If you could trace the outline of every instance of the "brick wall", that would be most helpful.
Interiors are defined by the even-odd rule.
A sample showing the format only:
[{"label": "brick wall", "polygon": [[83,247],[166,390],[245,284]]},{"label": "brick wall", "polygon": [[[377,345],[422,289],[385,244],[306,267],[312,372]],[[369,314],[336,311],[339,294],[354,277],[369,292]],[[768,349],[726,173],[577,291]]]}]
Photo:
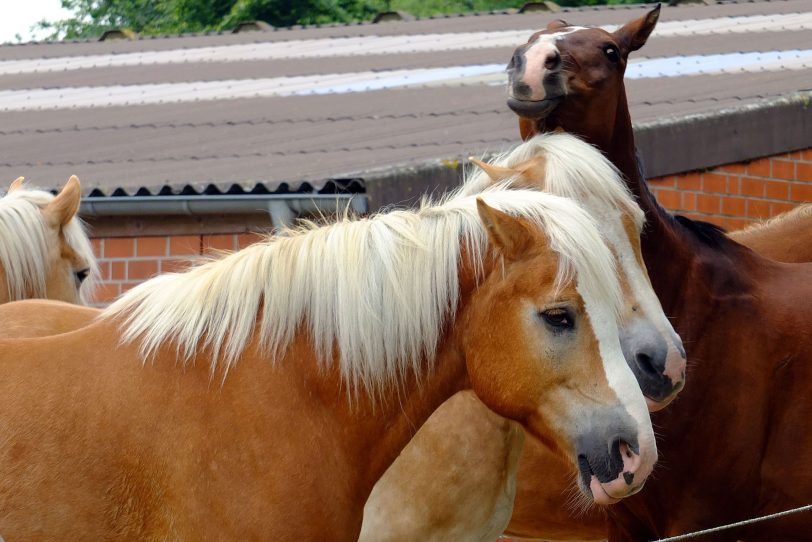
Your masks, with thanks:
[{"label": "brick wall", "polygon": [[[737,164],[731,164],[706,171],[685,173],[651,180],[650,185],[660,203],[669,209],[680,212],[688,216],[716,223],[728,229],[738,229],[753,221],[770,217],[790,209],[799,203],[812,201],[812,149]],[[240,233],[224,235],[151,236],[103,238],[94,239],[94,248],[100,260],[102,283],[97,291],[96,300],[98,304],[105,304],[136,284],[156,274],[180,270],[192,259],[215,250],[239,250],[259,238],[253,234]]]},{"label": "brick wall", "polygon": [[715,223],[729,230],[738,229],[752,222],[771,217],[793,208],[802,202],[812,202],[812,148],[806,150],[759,159],[744,163],[725,165],[705,171],[693,172],[650,180],[650,185],[659,202],[668,209],[680,212],[690,217]]},{"label": "brick wall", "polygon": [[241,233],[222,235],[200,235],[100,238],[92,239],[93,247],[99,261],[102,282],[96,290],[95,300],[97,304],[107,304],[123,292],[156,274],[182,270],[198,257],[220,250],[238,250],[258,240],[260,235]]}]

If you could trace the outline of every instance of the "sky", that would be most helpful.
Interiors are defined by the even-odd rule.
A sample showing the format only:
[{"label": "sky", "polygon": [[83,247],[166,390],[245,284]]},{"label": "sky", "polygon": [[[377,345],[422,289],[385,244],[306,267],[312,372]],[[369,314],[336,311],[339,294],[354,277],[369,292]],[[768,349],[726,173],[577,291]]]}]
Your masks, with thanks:
[{"label": "sky", "polygon": [[[30,27],[42,19],[55,20],[66,18],[70,13],[61,8],[61,0],[0,0],[0,5],[6,6],[0,19],[0,43],[11,42],[16,42],[15,34],[20,34],[22,41],[29,41],[38,37],[30,32]],[[40,38],[44,37],[40,31]]]}]

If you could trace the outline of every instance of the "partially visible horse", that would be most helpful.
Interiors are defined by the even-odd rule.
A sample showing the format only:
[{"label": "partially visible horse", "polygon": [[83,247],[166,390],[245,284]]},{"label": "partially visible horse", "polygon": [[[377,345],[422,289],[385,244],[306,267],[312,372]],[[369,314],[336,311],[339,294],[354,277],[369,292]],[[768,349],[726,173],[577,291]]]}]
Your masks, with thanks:
[{"label": "partially visible horse", "polygon": [[[641,18],[634,20],[611,34],[600,29],[571,26],[560,20],[551,22],[545,30],[533,34],[526,44],[517,48],[508,65],[510,79],[508,105],[519,117],[520,136],[526,139],[539,132],[561,130],[579,135],[605,152],[627,178],[640,177],[639,165],[634,155],[629,155],[624,134],[632,132],[623,77],[629,53],[642,47],[655,27],[660,9],[658,5]],[[771,259],[789,263],[812,262],[812,213],[807,210],[782,214],[764,225],[755,225],[730,234],[733,239]]]},{"label": "partially visible horse", "polygon": [[76,303],[86,303],[92,289],[93,278],[97,275],[97,264],[88,238],[80,221],[76,215],[79,208],[81,188],[76,176],[70,178],[59,194],[54,196],[48,192],[24,188],[22,176],[13,182],[6,196],[0,198],[0,303],[29,298],[46,298]]},{"label": "partially visible horse", "polygon": [[[520,117],[520,132],[523,138],[558,128],[578,134],[599,147],[622,172],[646,214],[647,224],[641,239],[644,258],[653,286],[683,340],[690,360],[690,383],[677,406],[653,415],[667,468],[661,469],[644,492],[608,509],[610,540],[647,540],[689,532],[812,503],[812,470],[803,458],[812,457],[812,397],[808,392],[812,376],[812,268],[807,264],[783,264],[768,260],[732,240],[710,224],[672,216],[657,204],[638,168],[623,78],[629,53],[643,46],[658,20],[659,7],[611,33],[595,28],[574,27],[557,20],[516,50],[509,66],[509,105]],[[602,526],[598,517],[587,532],[583,519],[550,510],[545,496],[560,495],[565,486],[541,485],[524,476],[521,464],[516,502],[508,532],[525,536],[546,537],[551,515],[570,527],[572,537],[594,532]],[[809,535],[809,517],[795,515],[722,533],[722,540],[807,540]]]},{"label": "partially visible horse", "polygon": [[[519,426],[491,412],[470,393],[461,393],[446,402],[434,413],[376,485],[365,508],[361,541],[398,540],[489,540],[501,534],[510,519],[519,457],[553,457],[555,468],[520,474],[532,480],[527,485],[571,486],[577,475],[550,449],[531,439],[522,453],[524,434]],[[621,341],[626,358],[652,410],[663,408],[684,385],[685,354],[651,287],[641,258],[639,238],[643,215],[620,178],[616,169],[593,147],[566,133],[537,136],[488,164],[476,161],[484,171],[471,175],[457,193],[468,196],[500,183],[513,188],[533,188],[575,199],[599,221],[603,235],[612,250],[626,283],[627,301],[621,320]],[[559,494],[556,499],[563,503],[566,497]]]},{"label": "partially visible horse", "polygon": [[776,216],[766,221],[754,224],[728,234],[733,240],[754,250],[761,255],[774,260],[787,263],[793,263],[812,262],[812,204],[803,204],[791,210]]},{"label": "partially visible horse", "polygon": [[471,387],[492,410],[517,421],[579,468],[583,494],[598,501],[630,495],[640,489],[657,456],[646,404],[621,352],[616,319],[624,299],[612,258],[592,219],[570,200],[536,192],[495,189],[475,198],[459,198],[437,205],[289,232],[180,274],[161,275],[129,291],[90,325],[57,336],[0,340],[0,532],[10,540],[263,538],[352,540],[359,534],[363,505],[373,485],[430,413],[454,392]]}]

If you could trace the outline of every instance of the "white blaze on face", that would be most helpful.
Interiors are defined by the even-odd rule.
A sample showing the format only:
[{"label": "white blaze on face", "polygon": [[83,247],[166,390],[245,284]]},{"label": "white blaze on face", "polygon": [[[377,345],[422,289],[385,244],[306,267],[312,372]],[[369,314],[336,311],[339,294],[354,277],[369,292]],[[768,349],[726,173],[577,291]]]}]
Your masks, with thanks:
[{"label": "white blaze on face", "polygon": [[568,27],[566,30],[550,34],[544,34],[539,36],[536,41],[529,45],[524,52],[524,61],[519,82],[526,84],[532,90],[529,98],[523,97],[532,101],[538,101],[546,99],[546,92],[543,82],[548,70],[545,65],[549,59],[560,54],[557,47],[556,42],[568,34],[584,29],[584,27]]},{"label": "white blaze on face", "polygon": [[[637,423],[638,438],[641,456],[652,465],[656,459],[656,446],[646,401],[634,376],[626,361],[620,345],[618,322],[614,313],[607,304],[591,297],[588,288],[582,288],[579,279],[577,289],[582,298],[594,332],[597,339],[607,381],[621,404]],[[599,221],[603,217],[595,216]]]},{"label": "white blaze on face", "polygon": [[620,272],[624,274],[629,286],[630,294],[634,296],[635,304],[638,308],[637,313],[658,331],[667,345],[669,362],[664,373],[675,383],[683,380],[684,356],[679,336],[667,318],[649,280],[645,269],[640,264],[623,225],[622,210],[615,208],[609,209],[592,201],[586,200],[584,206],[603,226],[602,235],[615,254]]}]

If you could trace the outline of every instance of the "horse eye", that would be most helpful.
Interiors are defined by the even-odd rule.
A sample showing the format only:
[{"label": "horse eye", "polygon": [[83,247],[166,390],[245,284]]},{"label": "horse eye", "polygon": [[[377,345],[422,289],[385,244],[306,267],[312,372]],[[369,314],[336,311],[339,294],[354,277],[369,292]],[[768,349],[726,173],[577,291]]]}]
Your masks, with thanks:
[{"label": "horse eye", "polygon": [[83,270],[76,271],[75,274],[76,279],[80,284],[89,277],[89,269],[81,269]]},{"label": "horse eye", "polygon": [[556,330],[566,330],[574,328],[574,319],[568,310],[560,308],[555,308],[540,312],[540,316],[545,322],[548,325]]},{"label": "horse eye", "polygon": [[603,50],[608,59],[612,62],[615,63],[619,62],[620,58],[617,49],[613,46],[606,46]]}]

